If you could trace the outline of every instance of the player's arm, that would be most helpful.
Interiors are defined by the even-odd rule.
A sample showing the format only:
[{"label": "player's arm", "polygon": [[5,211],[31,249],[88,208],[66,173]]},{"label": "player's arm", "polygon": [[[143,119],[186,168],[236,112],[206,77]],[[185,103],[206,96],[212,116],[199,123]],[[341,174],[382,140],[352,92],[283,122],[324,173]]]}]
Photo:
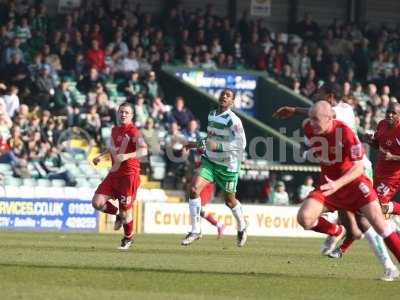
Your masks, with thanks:
[{"label": "player's arm", "polygon": [[320,188],[325,196],[328,196],[334,193],[338,190],[344,186],[348,184],[364,173],[364,162],[361,160],[357,160],[359,161],[354,161],[353,165],[344,175],[339,178],[335,180],[332,180],[326,176],[325,177],[327,183],[321,186]]},{"label": "player's arm", "polygon": [[131,159],[140,159],[147,156],[148,154],[148,150],[147,145],[144,140],[144,139],[140,133],[136,136],[131,137],[131,139],[134,139],[136,143],[136,150],[132,152],[116,154],[115,158],[117,162],[122,162]]},{"label": "player's arm", "polygon": [[113,141],[112,137],[111,135],[109,143],[109,147],[104,151],[95,157],[92,161],[94,165],[97,165],[105,156],[110,155],[114,157],[116,156],[117,148],[116,150]]},{"label": "player's arm", "polygon": [[364,173],[365,169],[364,161],[363,160],[364,150],[361,144],[358,139],[352,131],[348,128],[343,128],[343,155],[342,159],[344,160],[346,157],[352,161],[353,163],[352,167],[343,175],[336,180],[332,180],[326,176],[325,177],[327,183],[321,186],[321,191],[322,189],[324,195],[328,196],[336,192],[337,190],[351,182]]},{"label": "player's arm", "polygon": [[286,119],[290,118],[295,115],[303,115],[307,116],[308,114],[309,108],[303,107],[298,107],[284,106],[282,107],[281,107],[274,112],[272,116],[275,118],[280,119]]}]

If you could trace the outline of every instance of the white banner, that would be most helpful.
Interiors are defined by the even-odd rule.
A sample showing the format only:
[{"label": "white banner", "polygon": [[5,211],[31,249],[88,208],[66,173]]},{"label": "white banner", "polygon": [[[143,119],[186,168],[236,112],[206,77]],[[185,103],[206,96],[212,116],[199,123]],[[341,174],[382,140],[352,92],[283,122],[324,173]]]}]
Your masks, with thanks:
[{"label": "white banner", "polygon": [[[297,222],[296,218],[298,207],[271,206],[257,205],[243,205],[243,210],[245,218],[248,223],[248,234],[255,236],[271,236],[294,237],[320,237],[324,235],[309,231],[305,231]],[[144,208],[144,218],[143,223],[144,229],[144,233],[163,233],[184,234],[191,230],[188,203],[145,203]],[[236,235],[237,232],[235,220],[229,208],[222,204],[210,204],[205,208],[208,213],[212,213],[217,220],[222,222],[226,225],[225,234],[230,235]],[[202,234],[216,234],[216,228],[210,224],[204,219],[202,219]]]},{"label": "white banner", "polygon": [[271,0],[251,0],[251,4],[250,13],[252,16],[261,16],[266,17],[271,15]]}]

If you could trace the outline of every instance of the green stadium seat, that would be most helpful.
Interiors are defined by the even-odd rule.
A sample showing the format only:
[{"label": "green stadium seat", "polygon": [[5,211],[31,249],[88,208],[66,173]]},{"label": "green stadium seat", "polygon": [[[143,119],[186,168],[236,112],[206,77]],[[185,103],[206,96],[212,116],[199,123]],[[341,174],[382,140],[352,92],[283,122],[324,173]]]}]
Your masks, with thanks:
[{"label": "green stadium seat", "polygon": [[23,178],[22,181],[22,185],[25,186],[29,187],[33,187],[37,185],[37,180],[32,178]]},{"label": "green stadium seat", "polygon": [[51,186],[54,187],[65,187],[66,185],[66,184],[65,180],[61,179],[54,179],[52,180],[51,181]]},{"label": "green stadium seat", "polygon": [[6,176],[4,180],[4,183],[5,185],[14,186],[18,187],[22,185],[22,179],[20,178],[15,177],[11,176]]},{"label": "green stadium seat", "polygon": [[50,187],[51,185],[51,181],[49,179],[39,178],[41,179],[37,179],[37,186],[42,187]]}]

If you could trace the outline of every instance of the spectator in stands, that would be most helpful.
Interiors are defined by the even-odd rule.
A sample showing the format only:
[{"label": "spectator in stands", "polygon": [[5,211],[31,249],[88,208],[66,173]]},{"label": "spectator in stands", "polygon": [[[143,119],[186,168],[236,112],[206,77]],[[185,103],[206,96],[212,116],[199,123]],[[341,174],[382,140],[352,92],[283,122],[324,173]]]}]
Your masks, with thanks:
[{"label": "spectator in stands", "polygon": [[63,163],[59,151],[56,147],[50,147],[46,153],[46,155],[40,160],[39,164],[35,165],[42,177],[52,180],[55,179],[61,179],[65,181],[67,186],[76,186],[76,181],[73,175],[67,170],[63,167]]},{"label": "spectator in stands", "polygon": [[10,46],[5,49],[4,53],[3,64],[11,64],[13,61],[13,57],[17,56],[19,57],[21,62],[24,62],[24,56],[23,52],[20,47],[21,43],[20,39],[16,37],[12,39],[11,44]]},{"label": "spectator in stands", "polygon": [[217,65],[216,64],[212,58],[211,54],[208,52],[204,52],[203,57],[203,61],[201,65],[201,68],[206,69],[213,69],[213,70],[217,69]]},{"label": "spectator in stands", "polygon": [[60,75],[69,76],[73,76],[75,68],[75,60],[76,60],[73,52],[68,48],[68,44],[65,42],[61,42],[58,48],[58,52],[57,53],[60,60],[62,71]]},{"label": "spectator in stands", "polygon": [[86,62],[89,67],[90,68],[94,68],[98,70],[99,71],[103,71],[105,68],[105,55],[104,50],[100,48],[99,42],[96,40],[92,40],[91,44],[91,48],[86,52],[85,57]]},{"label": "spectator in stands", "polygon": [[194,119],[188,122],[187,129],[186,127],[183,131],[183,134],[185,138],[188,142],[195,142],[195,143],[201,140],[201,138],[199,130],[199,126],[197,120]]},{"label": "spectator in stands", "polygon": [[307,176],[304,181],[304,182],[298,189],[298,202],[301,203],[306,199],[309,193],[315,189],[313,185],[314,182],[312,177],[311,176]]},{"label": "spectator in stands", "polygon": [[297,24],[296,23],[297,34],[307,43],[312,42],[316,42],[319,37],[320,29],[317,23],[313,21],[311,16],[308,12],[304,15],[304,19]]},{"label": "spectator in stands", "polygon": [[187,108],[185,106],[184,98],[180,96],[178,96],[175,101],[175,106],[172,110],[171,113],[172,121],[176,122],[180,128],[184,128],[183,129],[187,127],[189,122],[194,119],[194,116],[192,112]]},{"label": "spectator in stands", "polygon": [[294,75],[292,71],[292,69],[290,65],[287,64],[283,66],[283,72],[281,77],[280,75],[279,82],[282,84],[290,88],[292,88],[294,85]]},{"label": "spectator in stands", "polygon": [[88,75],[87,75],[79,81],[77,87],[82,93],[87,94],[91,91],[95,91],[96,90],[96,86],[98,82],[102,82],[102,80],[99,75],[98,70],[95,68],[90,68],[89,73]]},{"label": "spectator in stands", "polygon": [[19,39],[22,45],[23,44],[24,44],[31,39],[32,36],[29,24],[28,25],[28,20],[26,17],[22,17],[20,20],[20,24],[16,27],[15,37]]},{"label": "spectator in stands", "polygon": [[59,85],[55,92],[54,100],[54,104],[51,108],[52,112],[57,115],[66,116],[68,121],[69,126],[72,126],[75,122],[75,118],[76,119],[80,112],[79,105],[75,94],[71,92],[69,86],[69,82],[65,80],[62,80]]},{"label": "spectator in stands", "polygon": [[169,175],[182,176],[183,174],[186,163],[185,157],[186,153],[184,150],[184,146],[186,143],[185,137],[180,130],[178,124],[175,122],[171,122],[168,134],[165,139],[165,150],[167,165],[167,170]]},{"label": "spectator in stands", "polygon": [[283,181],[278,181],[276,184],[273,192],[272,195],[271,203],[275,205],[289,205],[289,196],[285,189],[285,185]]},{"label": "spectator in stands", "polygon": [[10,118],[13,118],[16,113],[16,111],[18,111],[20,105],[20,101],[18,95],[18,87],[15,85],[11,85],[8,89],[6,94],[3,96],[5,107],[5,109],[7,113]]},{"label": "spectator in stands", "polygon": [[88,113],[85,115],[84,124],[83,128],[89,133],[91,137],[93,137],[95,142],[98,143],[100,142],[100,137],[101,121],[100,116],[97,111],[97,106],[95,105],[91,105],[90,107],[89,105]]},{"label": "spectator in stands", "polygon": [[41,108],[46,109],[50,108],[51,101],[54,96],[56,87],[55,83],[50,75],[50,67],[47,65],[43,65],[39,75],[35,80],[34,84],[35,86],[35,93],[34,95],[35,99],[35,103],[38,104]]},{"label": "spectator in stands", "polygon": [[29,71],[26,64],[22,61],[22,56],[17,52],[11,56],[11,61],[10,63],[5,65],[4,75],[7,81],[12,84],[16,85],[21,90],[19,91],[24,91],[27,87],[29,83]]},{"label": "spectator in stands", "polygon": [[126,75],[129,73],[138,71],[139,67],[139,63],[137,59],[136,51],[134,50],[130,50],[127,56],[120,58],[120,59],[116,66],[116,72],[122,73],[122,75]]},{"label": "spectator in stands", "polygon": [[159,130],[155,130],[155,124],[153,119],[149,117],[146,121],[145,125],[141,130],[144,139],[148,147],[149,154],[152,155],[160,155],[161,153],[160,142],[159,135],[158,137]]},{"label": "spectator in stands", "polygon": [[166,114],[170,109],[171,108],[169,105],[165,105],[162,100],[161,97],[155,97],[151,103],[150,112],[150,114],[154,121],[157,126],[164,122]]},{"label": "spectator in stands", "polygon": [[136,99],[136,103],[134,107],[135,113],[135,123],[136,127],[141,128],[145,125],[145,123],[149,116],[149,110],[146,104],[145,103],[145,99],[143,94],[138,94],[137,98]]},{"label": "spectator in stands", "polygon": [[145,84],[147,89],[147,95],[150,100],[158,96],[162,96],[162,93],[161,88],[158,83],[157,80],[156,75],[154,71],[150,71],[148,74],[148,78]]},{"label": "spectator in stands", "polygon": [[144,92],[144,88],[140,81],[139,80],[139,73],[137,72],[132,72],[129,76],[128,81],[124,84],[123,89],[123,90],[126,96],[131,102],[135,102],[137,95]]}]

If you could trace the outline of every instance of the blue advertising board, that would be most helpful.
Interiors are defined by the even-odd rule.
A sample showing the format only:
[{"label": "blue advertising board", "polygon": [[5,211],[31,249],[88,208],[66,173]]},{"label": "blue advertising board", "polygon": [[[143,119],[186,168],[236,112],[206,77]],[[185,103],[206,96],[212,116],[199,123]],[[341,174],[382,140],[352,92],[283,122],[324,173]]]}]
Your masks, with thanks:
[{"label": "blue advertising board", "polygon": [[98,223],[98,214],[92,206],[90,201],[78,200],[39,199],[4,198],[0,200],[0,229],[39,230],[82,231],[97,231]]},{"label": "blue advertising board", "polygon": [[250,116],[254,117],[256,113],[256,89],[258,76],[249,74],[241,74],[225,71],[197,70],[183,69],[175,72],[176,76],[203,90],[217,98],[223,89],[229,88],[236,92],[236,97],[234,107],[238,110],[247,114]]}]

